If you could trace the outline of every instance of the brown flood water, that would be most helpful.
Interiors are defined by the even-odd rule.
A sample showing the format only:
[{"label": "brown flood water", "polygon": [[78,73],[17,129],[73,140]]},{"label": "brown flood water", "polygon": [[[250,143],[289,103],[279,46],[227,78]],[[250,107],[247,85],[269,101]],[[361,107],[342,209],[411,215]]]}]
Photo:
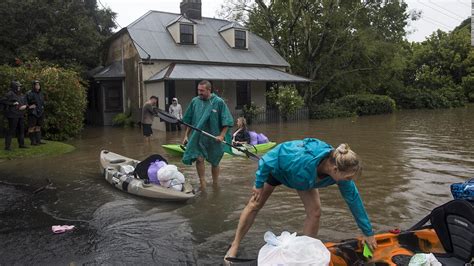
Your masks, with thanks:
[{"label": "brown flood water", "polygon": [[[185,204],[159,202],[136,197],[117,190],[108,184],[99,173],[98,158],[101,149],[107,149],[133,158],[142,159],[153,153],[161,153],[197,184],[195,168],[183,165],[177,157],[169,156],[161,149],[160,144],[180,142],[183,132],[170,133],[166,136],[160,133],[155,134],[152,146],[144,145],[139,129],[99,128],[87,128],[78,140],[70,141],[78,150],[62,156],[0,162],[0,264],[67,264],[73,262],[79,264],[220,264],[237,225],[239,215],[249,198],[257,163],[243,158],[222,159],[220,185],[216,189],[209,185],[207,192]],[[304,121],[250,126],[253,130],[264,133],[272,140],[278,142],[309,137],[321,138],[333,146],[346,141],[362,157],[364,164],[363,176],[356,182],[376,232],[383,232],[396,227],[407,228],[423,217],[434,207],[451,199],[449,184],[474,177],[474,104],[463,109],[401,111],[396,114],[344,119]],[[305,215],[303,206],[295,191],[279,186],[258,216],[254,225],[242,244],[241,255],[254,258],[263,244],[263,235],[268,229],[279,235],[282,231],[301,232]],[[336,186],[320,190],[323,211],[319,237],[324,241],[350,238],[360,234],[351,215]],[[52,235],[50,227],[55,224],[73,224],[78,227],[75,231],[60,235]],[[44,184],[47,177],[53,181],[53,186],[35,195],[31,192]],[[210,169],[206,169],[210,185]]]}]

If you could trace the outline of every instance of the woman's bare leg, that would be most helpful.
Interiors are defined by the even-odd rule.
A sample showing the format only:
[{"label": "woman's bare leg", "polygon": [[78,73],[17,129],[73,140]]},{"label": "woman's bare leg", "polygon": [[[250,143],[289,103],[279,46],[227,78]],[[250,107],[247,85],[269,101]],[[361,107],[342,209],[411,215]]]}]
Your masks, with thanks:
[{"label": "woman's bare leg", "polygon": [[231,257],[236,257],[238,249],[241,241],[252,225],[257,215],[259,210],[263,207],[265,203],[274,190],[276,188],[265,182],[259,201],[255,201],[253,195],[244,209],[241,214],[235,236],[233,241],[231,247],[226,255],[226,256]]},{"label": "woman's bare leg", "polygon": [[313,189],[308,191],[297,191],[303,203],[305,208],[306,216],[304,223],[303,233],[308,236],[316,238],[319,229],[319,225],[321,214],[321,204],[318,189]]}]

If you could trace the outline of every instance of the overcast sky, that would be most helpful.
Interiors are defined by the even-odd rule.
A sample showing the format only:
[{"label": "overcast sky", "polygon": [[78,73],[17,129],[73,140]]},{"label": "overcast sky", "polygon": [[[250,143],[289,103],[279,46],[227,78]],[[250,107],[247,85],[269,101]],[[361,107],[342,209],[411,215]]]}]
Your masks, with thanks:
[{"label": "overcast sky", "polygon": [[[412,22],[407,29],[412,33],[408,35],[408,40],[413,41],[422,41],[434,31],[438,29],[445,31],[450,31],[462,21],[471,15],[471,0],[406,0],[410,10],[414,9],[422,12],[422,17],[418,21]],[[117,22],[123,27],[125,27],[143,15],[150,10],[166,11],[176,13],[180,12],[179,6],[180,0],[98,0],[99,4],[109,7],[117,14]],[[206,17],[217,17],[217,12],[225,0],[202,0],[202,14]]]}]

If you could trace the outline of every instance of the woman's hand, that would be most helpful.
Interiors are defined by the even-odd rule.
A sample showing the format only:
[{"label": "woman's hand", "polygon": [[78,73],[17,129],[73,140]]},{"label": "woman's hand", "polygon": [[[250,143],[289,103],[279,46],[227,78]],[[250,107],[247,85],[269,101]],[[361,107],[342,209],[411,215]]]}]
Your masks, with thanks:
[{"label": "woman's hand", "polygon": [[182,143],[185,147],[188,142],[188,138],[186,134],[185,136]]},{"label": "woman's hand", "polygon": [[260,200],[261,194],[263,189],[261,188],[259,188],[253,187],[252,192],[253,200],[258,202]]},{"label": "woman's hand", "polygon": [[377,247],[377,242],[374,236],[364,236],[362,240],[362,242],[367,244],[372,251],[374,251]]}]

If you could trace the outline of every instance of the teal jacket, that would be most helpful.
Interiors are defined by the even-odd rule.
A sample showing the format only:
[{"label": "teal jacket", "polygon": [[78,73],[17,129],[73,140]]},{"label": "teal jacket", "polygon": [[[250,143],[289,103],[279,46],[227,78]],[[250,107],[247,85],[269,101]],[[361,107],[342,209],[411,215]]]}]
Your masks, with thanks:
[{"label": "teal jacket", "polygon": [[[256,175],[255,188],[262,188],[270,174],[276,179],[288,187],[298,190],[310,190],[314,188],[321,188],[336,184],[336,182],[329,176],[315,180],[318,175],[317,171],[317,167],[322,160],[328,156],[333,149],[333,147],[326,143],[317,139],[309,138],[305,139],[285,142],[278,145],[262,157],[259,162],[259,166]],[[366,212],[354,181],[337,181],[339,189],[351,212],[355,219],[358,226],[366,236],[374,235],[369,218]]]}]

